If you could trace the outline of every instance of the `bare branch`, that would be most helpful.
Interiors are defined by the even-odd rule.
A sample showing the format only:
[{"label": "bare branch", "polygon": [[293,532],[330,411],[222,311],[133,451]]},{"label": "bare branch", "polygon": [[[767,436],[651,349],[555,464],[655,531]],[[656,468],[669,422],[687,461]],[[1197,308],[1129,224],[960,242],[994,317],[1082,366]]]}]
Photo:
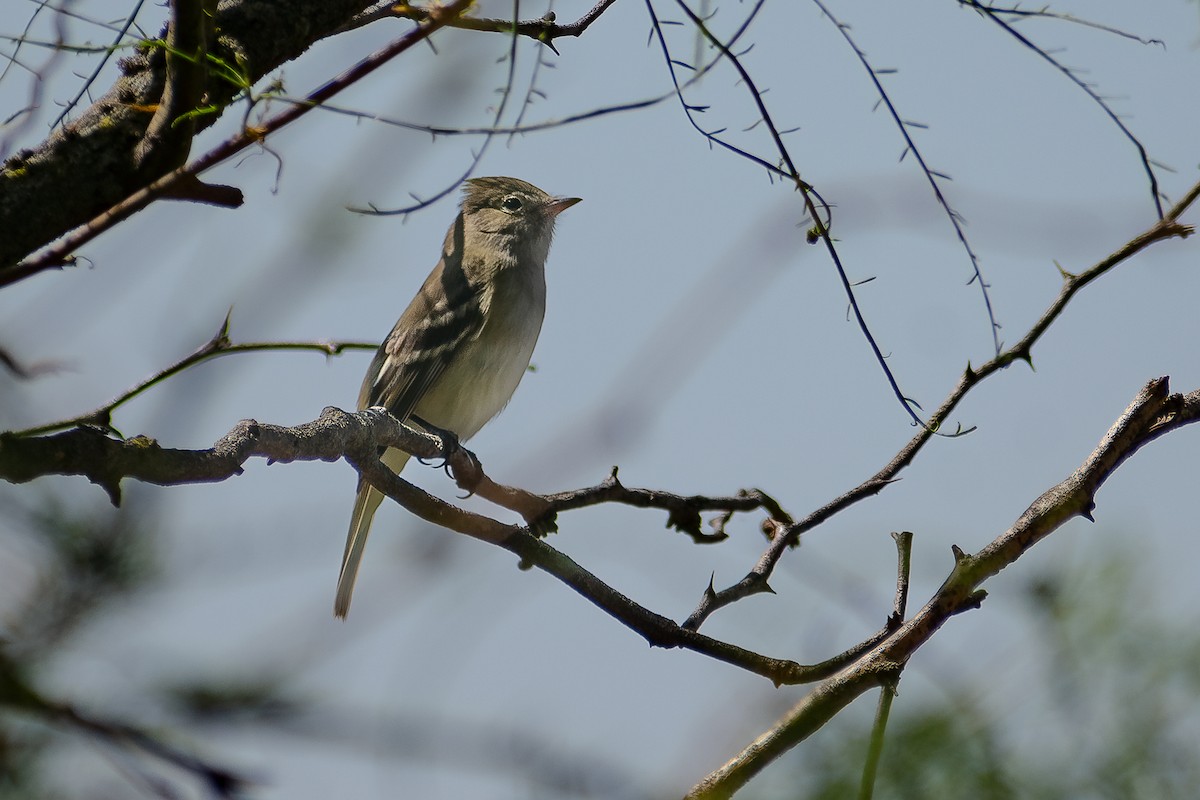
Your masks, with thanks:
[{"label": "bare branch", "polygon": [[[470,0],[454,0],[446,5],[438,7],[430,19],[369,56],[307,96],[307,103],[294,105],[269,120],[260,127],[243,130],[189,165],[177,168],[137,190],[40,254],[8,268],[0,267],[0,288],[45,270],[69,264],[75,251],[101,233],[133,215],[157,199],[187,191],[186,187],[198,183],[197,176],[301,117],[328,99],[426,38],[459,14],[470,4]],[[0,209],[0,225],[3,221],[3,209]],[[0,265],[4,258],[0,252]]]},{"label": "bare branch", "polygon": [[994,351],[997,355],[1002,348],[999,336],[999,324],[995,315],[988,284],[984,278],[978,256],[967,238],[961,217],[950,205],[942,190],[939,180],[939,173],[930,168],[894,104],[880,79],[880,73],[871,66],[865,54],[851,37],[848,26],[841,23],[821,0],[813,0],[825,16],[831,21],[862,64],[905,143],[905,153],[912,153],[934,194],[936,201],[943,210],[968,258],[973,272],[971,282],[977,284],[982,296],[993,340]]},{"label": "bare branch", "polygon": [[[552,41],[567,36],[578,37],[617,0],[601,0],[576,22],[564,25],[557,24],[554,12],[549,12],[539,19],[526,21],[482,18],[463,16],[450,23],[449,27],[485,32],[494,32],[529,37],[546,45],[556,52]],[[400,3],[384,2],[376,5],[357,16],[343,27],[342,31],[355,29],[384,18],[402,18],[422,22],[427,20],[430,12],[427,8]]]},{"label": "bare branch", "polygon": [[1200,420],[1200,389],[1187,395],[1169,394],[1166,377],[1150,381],[1133,400],[1092,453],[1073,474],[1041,495],[1007,530],[973,556],[954,547],[955,564],[944,584],[915,616],[851,666],[817,686],[768,731],[690,791],[687,798],[727,798],[778,757],[811,735],[854,699],[871,688],[892,685],[911,656],[954,615],[978,607],[987,594],[979,587],[989,578],[1017,561],[1027,550],[1076,516],[1091,518],[1095,494],[1121,463],[1163,432],[1163,424],[1172,430]]},{"label": "bare branch", "polygon": [[924,427],[875,475],[793,524],[781,535],[774,538],[753,569],[738,583],[719,591],[706,591],[684,626],[696,630],[716,610],[762,590],[786,548],[796,543],[800,536],[846,508],[881,491],[907,467],[971,389],[990,376],[1018,360],[1032,363],[1032,348],[1046,330],[1061,316],[1072,297],[1085,286],[1156,242],[1190,236],[1194,229],[1178,222],[1178,218],[1200,197],[1200,183],[1196,183],[1162,219],[1087,270],[1077,275],[1064,272],[1064,282],[1059,294],[1041,316],[1018,342],[976,369],[969,365],[957,384],[930,417],[928,426]]},{"label": "bare branch", "polygon": [[[0,173],[0,226],[7,233],[0,242],[0,287],[29,274],[32,263],[44,269],[62,265],[72,253],[70,248],[54,252],[53,263],[30,256],[33,251],[78,226],[114,224],[153,199],[182,188],[184,197],[194,196],[183,175],[171,173],[166,185],[152,186],[164,174],[161,165],[139,164],[132,158],[131,143],[141,142],[153,111],[162,97],[166,75],[166,47],[162,41],[147,43],[121,62],[123,75],[110,90],[78,118],[57,131],[35,150],[21,151],[7,161]],[[251,86],[270,71],[304,52],[313,42],[328,36],[369,3],[364,0],[233,0],[221,3],[213,21],[221,33],[205,69],[222,79],[209,81],[208,105],[212,111],[196,119],[197,130],[211,124],[236,96],[249,96]],[[403,42],[423,38],[465,9],[468,0],[456,0],[431,11],[431,19],[399,39]],[[235,147],[235,152],[254,142],[252,135]],[[88,236],[67,239],[68,243],[82,243]],[[20,268],[15,266],[20,258],[28,259]],[[141,194],[151,185],[150,197]],[[332,94],[313,93],[322,99]]]},{"label": "bare branch", "polygon": [[[469,164],[454,180],[448,181],[442,189],[431,196],[418,200],[414,203],[397,209],[382,210],[372,205],[366,208],[352,207],[348,210],[358,213],[383,216],[396,215],[404,216],[430,206],[455,191],[466,179],[470,177],[481,162],[489,146],[493,140],[494,134],[489,133],[485,135],[483,144],[474,152]],[[501,98],[493,117],[493,127],[498,126],[502,119],[512,94],[516,72],[518,35],[512,34],[509,41],[508,68],[504,85],[500,90]],[[519,4],[514,3],[514,14],[519,10]],[[517,24],[515,19],[510,25],[510,29]]]},{"label": "bare branch", "polygon": [[195,365],[223,356],[238,353],[278,351],[310,351],[322,353],[328,356],[337,356],[349,350],[374,350],[378,348],[378,342],[324,341],[293,341],[234,343],[229,338],[229,319],[227,316],[221,327],[210,340],[182,359],[150,376],[96,409],[68,419],[47,423],[31,428],[12,432],[11,435],[21,437],[36,436],[86,425],[95,426],[117,433],[112,423],[112,412],[121,406],[155,386]]},{"label": "bare branch", "polygon": [[958,0],[959,3],[973,9],[997,25],[1023,46],[1035,53],[1083,91],[1103,112],[1129,142],[1134,146],[1147,177],[1154,207],[1160,219],[1164,217],[1161,194],[1153,165],[1145,147],[1104,98],[1097,93],[1088,83],[1080,78],[1075,71],[1062,63],[1051,53],[1034,42],[1015,29],[1012,23],[1002,18],[1001,14],[1011,14],[1011,10],[998,9],[974,0]]},{"label": "bare branch", "polygon": [[769,174],[786,178],[802,195],[806,212],[812,221],[810,240],[820,239],[834,265],[858,326],[868,344],[894,395],[916,425],[927,425],[914,410],[914,404],[902,391],[863,315],[830,231],[829,225],[823,217],[829,215],[830,207],[811,184],[803,180],[763,99],[763,95],[737,53],[733,52],[732,47],[764,2],[759,0],[735,35],[727,42],[714,35],[701,18],[682,0],[675,0],[678,6],[701,35],[734,67],[756,106],[762,122],[766,125],[778,153],[781,166],[776,166],[763,158],[730,143],[712,131],[706,130],[695,121],[695,112],[702,111],[686,102],[675,68],[679,63],[671,57],[661,25],[650,0],[646,0],[647,9],[679,99],[690,124],[711,143],[718,145],[766,169]]},{"label": "bare branch", "polygon": [[1157,45],[1165,48],[1165,43],[1161,39],[1143,37],[1115,27],[1066,13],[1056,12],[1045,6],[1033,9],[1023,9],[1015,6],[1009,7],[1000,7],[990,2],[986,7],[990,12],[1021,18],[1041,18],[1061,21],[1097,30],[1148,45]]},{"label": "bare branch", "polygon": [[[288,428],[245,419],[207,450],[167,449],[145,436],[120,441],[93,427],[81,427],[48,436],[29,438],[0,433],[0,478],[17,484],[47,475],[82,475],[103,488],[114,504],[120,504],[122,479],[129,478],[162,486],[223,481],[242,472],[242,466],[249,458],[264,458],[273,464],[304,460],[347,460],[368,483],[424,520],[503,548],[519,556],[523,563],[546,571],[647,640],[652,646],[688,649],[771,679],[776,684],[805,683],[829,676],[882,640],[889,632],[887,628],[834,659],[814,665],[765,656],[690,630],[634,602],[558,551],[538,539],[525,527],[511,525],[456,507],[413,486],[385,466],[377,456],[383,447],[397,447],[423,459],[446,456],[447,446],[436,437],[408,428],[379,408],[353,414],[327,407],[316,421]],[[630,495],[648,507],[675,508],[674,495],[634,489]],[[707,508],[720,507],[717,498],[694,499],[694,504]],[[461,456],[477,461],[472,454],[451,453],[452,465]],[[739,496],[730,504],[741,510],[746,501]],[[539,501],[553,511],[555,503],[548,497]]]},{"label": "bare branch", "polygon": [[[868,751],[860,784],[859,800],[870,800],[873,794],[878,765],[881,758],[887,725],[900,676],[897,670],[893,681],[881,687],[876,714],[871,731]],[[905,618],[908,595],[911,563],[912,532],[893,532],[892,536],[896,543],[898,554],[898,565],[897,588],[893,612],[889,622],[897,630]]]},{"label": "bare branch", "polygon": [[[140,752],[187,773],[199,781],[216,797],[231,798],[242,796],[242,791],[249,783],[249,778],[172,745],[159,735],[137,726],[84,713],[71,704],[45,697],[21,673],[20,666],[0,651],[0,705],[59,727],[92,737],[107,746]],[[162,792],[159,796],[174,796],[174,792]],[[148,775],[138,776],[157,782]]]}]

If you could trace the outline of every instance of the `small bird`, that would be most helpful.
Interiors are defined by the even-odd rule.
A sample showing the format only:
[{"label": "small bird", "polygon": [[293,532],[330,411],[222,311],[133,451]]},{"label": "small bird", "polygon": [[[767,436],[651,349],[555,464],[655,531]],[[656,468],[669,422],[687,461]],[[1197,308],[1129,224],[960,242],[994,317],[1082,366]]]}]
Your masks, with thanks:
[{"label": "small bird", "polygon": [[[554,197],[526,182],[512,177],[485,177],[466,180],[460,212],[445,237],[440,259],[376,353],[364,379],[358,401],[359,410],[382,405],[399,420],[433,425],[467,440],[506,406],[529,365],[544,317],[546,291],[544,270],[557,216],[581,198]],[[360,479],[338,582],[334,611],[338,618],[346,617],[371,522],[384,495]],[[410,455],[390,447],[380,459],[399,474]]]}]

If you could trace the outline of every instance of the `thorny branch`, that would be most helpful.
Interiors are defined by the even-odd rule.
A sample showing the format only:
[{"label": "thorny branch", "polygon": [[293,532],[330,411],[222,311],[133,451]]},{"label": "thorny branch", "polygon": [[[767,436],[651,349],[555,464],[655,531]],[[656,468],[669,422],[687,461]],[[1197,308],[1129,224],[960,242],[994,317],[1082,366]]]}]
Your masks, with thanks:
[{"label": "thorny branch", "polygon": [[957,384],[930,417],[928,423],[881,469],[865,481],[780,531],[773,539],[751,571],[737,583],[719,591],[706,590],[697,607],[685,622],[684,627],[695,630],[715,611],[744,597],[770,591],[769,578],[786,548],[798,542],[800,536],[846,508],[881,491],[907,467],[967,394],[982,381],[1019,359],[1032,365],[1032,349],[1045,331],[1059,318],[1074,295],[1088,284],[1156,242],[1190,236],[1194,229],[1177,221],[1200,195],[1200,183],[1196,183],[1161,220],[1079,275],[1063,272],[1063,284],[1057,297],[1019,341],[976,369],[968,365]]},{"label": "thorny branch", "polygon": [[[535,20],[517,20],[461,16],[448,26],[469,30],[510,34],[531,38],[544,44],[557,54],[558,52],[553,43],[557,38],[581,36],[616,0],[600,0],[575,23],[557,24],[555,13],[551,12]],[[342,30],[351,30],[385,18],[402,18],[422,22],[428,19],[430,11],[426,8],[387,0],[356,16]]]},{"label": "thorny branch", "polygon": [[[424,520],[506,549],[520,557],[522,564],[544,570],[656,646],[691,650],[765,677],[779,685],[827,679],[863,690],[898,675],[899,666],[918,645],[910,642],[903,658],[884,669],[878,657],[851,681],[834,674],[895,638],[900,619],[895,610],[881,631],[837,657],[814,665],[765,656],[701,634],[639,605],[536,536],[555,526],[547,523],[560,511],[611,501],[667,510],[675,527],[692,523],[701,511],[722,510],[730,513],[763,509],[774,515],[778,506],[762,492],[747,492],[732,498],[692,497],[622,487],[614,481],[574,492],[541,496],[497,484],[485,476],[475,456],[465,449],[404,426],[380,408],[352,414],[328,407],[318,420],[291,428],[244,420],[207,451],[170,450],[145,437],[118,441],[89,426],[39,438],[0,434],[0,478],[19,483],[48,474],[83,475],[106,490],[114,503],[121,501],[121,481],[128,477],[160,485],[215,482],[240,474],[247,459],[258,457],[274,462],[346,459],[370,484]],[[979,603],[975,588],[1071,516],[1089,514],[1094,491],[1122,461],[1146,443],[1200,417],[1200,394],[1166,396],[1166,379],[1158,379],[1142,393],[1147,396],[1117,424],[1084,469],[1040,499],[1022,519],[1052,520],[1054,525],[1016,529],[974,557],[959,556],[956,572],[972,564],[971,581],[943,606],[935,625],[925,628],[925,639],[949,616]],[[382,447],[398,447],[421,458],[445,458],[460,486],[525,516],[526,526],[511,525],[461,508],[425,493],[388,469],[377,457]],[[912,630],[912,622],[899,629]]]},{"label": "thorny branch", "polygon": [[1148,45],[1152,44],[1165,47],[1165,43],[1161,39],[1143,37],[1115,27],[1066,13],[1057,12],[1052,10],[1047,6],[1042,6],[1037,8],[1023,9],[1015,5],[1006,7],[999,6],[994,3],[988,3],[983,6],[991,13],[1000,14],[1017,18],[1040,18],[1061,21],[1101,31]]},{"label": "thorny branch", "polygon": [[[359,213],[385,216],[390,215],[407,215],[432,205],[458,188],[467,178],[471,177],[482,160],[495,135],[490,132],[485,136],[483,144],[476,150],[466,168],[452,181],[448,181],[441,190],[426,198],[414,198],[417,202],[400,208],[384,210],[372,204],[365,208],[350,207],[350,210]],[[509,50],[507,56],[508,67],[504,86],[499,90],[501,98],[493,114],[493,127],[499,126],[512,95],[516,77],[518,36],[512,34],[509,38]],[[518,24],[515,18],[510,24],[510,29]],[[519,4],[514,4],[514,15],[519,9]]]},{"label": "thorny branch", "polygon": [[[141,142],[167,82],[166,35],[154,39],[137,33],[137,40],[118,43],[129,52],[119,65],[120,74],[108,90],[69,122],[57,128],[39,145],[13,153],[0,170],[0,226],[6,233],[0,240],[0,275],[48,243],[95,218],[132,193],[160,177],[162,166],[152,161],[139,165],[132,151]],[[214,110],[196,119],[198,130],[216,119],[219,111],[247,93],[255,82],[326,36],[365,4],[365,0],[290,0],[285,5],[271,0],[228,0],[220,4],[213,22],[222,32],[210,42],[206,71],[209,78],[205,102]],[[71,16],[71,8],[54,3],[55,17]],[[105,30],[115,30],[115,26],[85,20]],[[90,49],[109,54],[111,45]]]},{"label": "thorny branch", "polygon": [[813,0],[822,13],[832,22],[867,72],[880,98],[905,142],[905,148],[901,155],[901,161],[910,152],[913,156],[934,194],[935,200],[945,213],[969,261],[973,274],[969,283],[976,283],[980,289],[992,335],[994,352],[998,354],[1003,349],[999,336],[1000,325],[996,317],[988,284],[983,275],[979,258],[967,237],[962,216],[952,208],[942,189],[940,181],[948,180],[948,176],[934,170],[929,166],[909,130],[914,124],[902,118],[882,82],[880,77],[883,72],[872,67],[865,53],[850,35],[849,26],[839,21],[821,0]]},{"label": "thorny branch", "polygon": [[831,207],[822,199],[814,186],[803,179],[783,140],[783,132],[775,123],[763,99],[763,93],[731,47],[762,4],[761,0],[753,7],[738,34],[726,42],[716,36],[696,13],[681,0],[675,2],[698,32],[732,65],[755,104],[761,120],[768,130],[779,157],[780,166],[731,143],[718,135],[723,131],[708,131],[696,121],[695,114],[707,110],[688,103],[684,97],[682,85],[676,73],[676,65],[681,63],[672,58],[662,25],[650,0],[646,0],[647,11],[678,97],[690,125],[709,141],[767,170],[768,174],[785,178],[802,194],[805,210],[812,223],[813,234],[822,242],[837,273],[857,325],[865,338],[893,393],[915,424],[924,426],[928,424],[920,419],[911,400],[905,396],[859,306],[853,287],[834,242],[828,219]]},{"label": "thorny branch", "polygon": [[1154,167],[1144,145],[1109,104],[1096,90],[1094,85],[1083,79],[1078,72],[1062,63],[1054,54],[1037,44],[1017,30],[1012,23],[1002,18],[1002,15],[1015,13],[1013,9],[999,9],[974,0],[957,0],[962,5],[967,6],[994,23],[1019,43],[1047,62],[1085,93],[1103,112],[1109,120],[1134,147],[1147,177],[1154,207],[1160,219],[1165,218],[1162,197]]},{"label": "thorny branch", "polygon": [[988,579],[1018,560],[1026,551],[1076,516],[1090,519],[1096,493],[1118,466],[1148,443],[1162,435],[1200,420],[1200,389],[1186,395],[1170,394],[1166,377],[1151,380],[1132,401],[1084,463],[1067,478],[1041,495],[1007,530],[974,555],[953,547],[954,565],[947,579],[920,611],[852,665],[814,687],[785,716],[732,759],[703,780],[686,796],[693,800],[727,798],[770,763],[815,732],[853,700],[871,688],[890,686],[916,651],[953,616],[979,606],[987,594],[980,587]]},{"label": "thorny branch", "polygon": [[[378,346],[378,342],[319,341],[233,342],[229,337],[230,317],[227,315],[221,326],[211,339],[183,358],[150,376],[93,410],[68,419],[60,420],[13,432],[14,436],[23,437],[41,435],[85,425],[95,426],[120,435],[112,423],[112,412],[155,386],[195,365],[223,356],[238,353],[278,351],[309,351],[322,353],[330,357],[351,350],[374,351]],[[0,358],[6,355],[0,350]]]},{"label": "thorny branch", "polygon": [[[470,0],[454,0],[412,11],[421,18],[415,28],[261,126],[246,129],[187,166],[166,173],[149,165],[128,175],[114,168],[99,192],[73,192],[71,202],[34,226],[26,225],[24,236],[6,241],[0,248],[0,288],[45,270],[75,264],[74,252],[101,232],[116,225],[159,198],[173,197],[236,207],[241,201],[240,192],[229,187],[210,187],[200,183],[197,176],[308,112],[439,28],[465,20],[461,15],[471,4]],[[148,110],[141,103],[158,103],[160,95],[132,103],[125,95],[163,78],[155,73],[155,58],[170,48],[162,41],[144,53],[139,51],[138,73],[125,76],[130,85],[120,85],[35,151],[23,151],[5,164],[0,180],[22,188],[23,198],[37,198],[67,167],[51,168],[62,153],[97,130],[116,130],[113,115]],[[299,54],[303,47],[290,51],[291,45],[263,44],[263,52],[243,53],[245,42],[223,35],[221,42],[237,48],[218,59],[210,58],[207,67],[218,65],[230,81],[216,98],[209,97],[209,111],[196,126],[210,122],[236,97],[245,97],[252,105],[258,101],[251,86],[268,70]],[[560,25],[547,18],[527,23],[511,20],[489,27],[485,19],[481,29],[513,34],[530,35],[548,44],[560,36],[580,36],[615,0],[602,0],[575,23]],[[267,12],[248,1],[220,5],[215,23],[226,33],[233,28],[248,36],[259,29],[245,21]],[[368,4],[344,0],[314,10],[322,20],[306,19],[305,31],[318,39],[338,32],[339,19],[328,29],[321,27],[345,8],[348,14]],[[28,203],[15,202],[0,210],[6,215],[24,213]],[[189,9],[210,0],[181,0],[176,9]],[[40,253],[24,255],[62,233],[66,234]],[[120,158],[121,153],[105,151],[105,158]],[[289,44],[297,33],[289,30]]]},{"label": "thorny branch", "polygon": [[[523,119],[531,104],[531,97],[538,92],[536,83],[544,62],[541,51],[537,54],[524,99],[519,108],[515,121],[509,127],[501,124],[513,90],[516,76],[518,37],[524,35],[538,40],[559,56],[552,39],[564,36],[579,36],[616,0],[601,0],[577,22],[569,25],[556,25],[555,13],[549,12],[538,20],[523,22],[515,18],[509,21],[463,17],[449,26],[481,31],[489,31],[509,34],[508,68],[505,85],[500,89],[501,99],[494,113],[492,125],[478,132],[484,136],[483,144],[472,153],[472,157],[465,169],[439,191],[425,197],[412,196],[415,202],[398,208],[384,210],[371,203],[365,208],[350,208],[354,212],[377,215],[407,215],[426,208],[450,194],[475,173],[494,137],[508,131],[510,137],[523,127]],[[423,19],[427,14],[426,9],[400,4],[384,4],[365,13],[363,17],[372,17],[376,12],[383,16],[397,16],[414,19]],[[519,4],[513,3],[514,16],[519,10]],[[598,110],[591,115],[600,116]]]},{"label": "thorny branch", "polygon": [[57,268],[70,263],[76,250],[104,231],[123,221],[161,197],[178,196],[183,188],[197,184],[199,175],[301,117],[322,103],[428,37],[447,22],[462,13],[470,4],[470,0],[454,0],[446,5],[438,7],[428,20],[369,56],[306,96],[306,102],[289,107],[258,127],[244,129],[189,165],[178,167],[137,191],[41,253],[7,269],[0,269],[0,287],[13,283],[48,269]]},{"label": "thorny branch", "polygon": [[[264,458],[273,464],[304,460],[333,461],[344,458],[374,487],[426,521],[501,547],[517,555],[523,563],[546,571],[659,648],[684,648],[742,668],[781,684],[803,683],[828,677],[887,636],[888,627],[845,653],[814,666],[765,656],[687,629],[631,600],[531,533],[543,530],[559,511],[611,501],[667,510],[677,528],[704,510],[741,511],[776,507],[773,501],[756,491],[730,498],[684,498],[666,493],[604,485],[561,495],[538,496],[484,479],[476,457],[461,447],[407,427],[379,408],[352,414],[328,407],[316,421],[288,428],[245,419],[206,451],[167,449],[145,436],[119,441],[92,427],[81,427],[48,436],[26,437],[0,433],[0,479],[21,483],[49,474],[82,475],[103,488],[114,504],[121,502],[121,481],[127,477],[162,486],[222,481],[239,474],[249,458]],[[421,458],[444,458],[462,486],[528,517],[525,526],[506,524],[482,514],[469,512],[420,490],[387,468],[377,456],[384,447],[397,447]]]}]

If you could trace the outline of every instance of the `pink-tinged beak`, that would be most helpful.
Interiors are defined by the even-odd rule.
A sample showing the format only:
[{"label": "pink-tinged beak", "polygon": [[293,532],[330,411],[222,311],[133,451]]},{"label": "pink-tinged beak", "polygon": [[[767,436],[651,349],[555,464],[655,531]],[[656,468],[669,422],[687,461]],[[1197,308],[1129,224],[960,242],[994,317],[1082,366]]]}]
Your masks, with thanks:
[{"label": "pink-tinged beak", "polygon": [[548,218],[552,219],[568,208],[580,202],[583,198],[569,197],[556,197],[548,201],[543,208]]}]

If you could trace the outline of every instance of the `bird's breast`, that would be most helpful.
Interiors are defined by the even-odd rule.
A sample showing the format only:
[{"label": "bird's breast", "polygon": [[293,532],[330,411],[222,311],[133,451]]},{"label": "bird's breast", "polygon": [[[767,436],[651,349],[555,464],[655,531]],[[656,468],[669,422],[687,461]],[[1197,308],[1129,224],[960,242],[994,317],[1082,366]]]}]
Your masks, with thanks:
[{"label": "bird's breast", "polygon": [[460,352],[447,367],[446,371],[414,409],[415,414],[433,424],[452,431],[466,441],[506,406],[526,372],[540,332],[545,310],[545,285],[542,270],[532,276],[514,271],[513,274],[497,276],[481,300],[484,322],[477,337],[465,344]]}]

